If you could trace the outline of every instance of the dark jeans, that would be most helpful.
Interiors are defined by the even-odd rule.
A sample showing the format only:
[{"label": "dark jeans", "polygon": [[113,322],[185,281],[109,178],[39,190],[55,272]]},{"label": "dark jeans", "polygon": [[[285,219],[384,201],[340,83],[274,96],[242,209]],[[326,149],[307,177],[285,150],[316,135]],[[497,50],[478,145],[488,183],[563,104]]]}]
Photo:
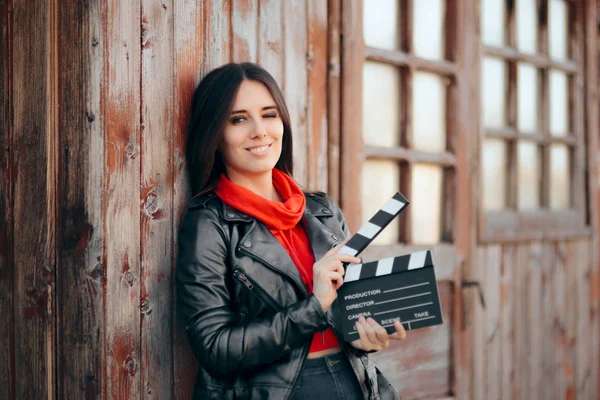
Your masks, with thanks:
[{"label": "dark jeans", "polygon": [[303,400],[307,399],[314,400],[364,400],[360,386],[349,362],[343,353],[339,353],[315,359],[306,359],[291,400]]}]

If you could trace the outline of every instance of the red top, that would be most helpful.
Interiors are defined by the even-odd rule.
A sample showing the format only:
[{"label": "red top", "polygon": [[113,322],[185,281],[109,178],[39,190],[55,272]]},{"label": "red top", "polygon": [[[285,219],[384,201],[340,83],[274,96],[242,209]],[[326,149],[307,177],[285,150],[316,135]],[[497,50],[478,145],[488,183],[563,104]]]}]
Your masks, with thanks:
[{"label": "red top", "polygon": [[[273,183],[283,202],[269,200],[241,186],[232,183],[226,176],[222,175],[215,189],[217,196],[228,205],[257,219],[263,223],[286,250],[297,268],[308,293],[312,293],[313,285],[313,266],[315,262],[310,243],[306,234],[300,223],[303,215],[306,202],[305,195],[292,178],[277,169],[273,169]],[[339,343],[332,329],[328,328],[325,332],[316,332],[311,343],[310,353],[336,347]]]}]

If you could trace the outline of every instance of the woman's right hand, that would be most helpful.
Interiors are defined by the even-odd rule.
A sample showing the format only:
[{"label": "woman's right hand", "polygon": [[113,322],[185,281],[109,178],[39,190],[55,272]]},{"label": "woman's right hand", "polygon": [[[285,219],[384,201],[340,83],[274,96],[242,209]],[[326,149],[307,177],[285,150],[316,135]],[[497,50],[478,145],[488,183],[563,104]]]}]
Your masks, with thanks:
[{"label": "woman's right hand", "polygon": [[344,254],[337,253],[349,239],[346,240],[337,245],[330,250],[319,260],[313,265],[313,293],[321,305],[324,311],[327,311],[337,296],[337,290],[342,286],[343,282],[344,269],[341,263],[346,262],[353,264],[358,264],[362,262],[359,258]]}]

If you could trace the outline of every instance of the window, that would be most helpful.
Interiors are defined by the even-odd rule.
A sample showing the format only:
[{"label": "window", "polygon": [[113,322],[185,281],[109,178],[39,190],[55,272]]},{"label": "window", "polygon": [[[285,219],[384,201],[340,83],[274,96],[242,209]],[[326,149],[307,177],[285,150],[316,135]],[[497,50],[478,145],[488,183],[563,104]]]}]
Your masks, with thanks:
[{"label": "window", "polygon": [[356,191],[361,192],[355,220],[361,223],[375,213],[383,203],[397,191],[402,192],[414,206],[409,208],[373,242],[376,246],[400,243],[415,245],[427,245],[452,241],[452,226],[448,221],[453,214],[446,209],[444,198],[451,196],[456,162],[450,138],[453,129],[452,104],[449,100],[455,93],[456,65],[453,60],[453,36],[445,33],[454,26],[451,22],[455,15],[444,0],[421,0],[417,1],[379,0],[375,2],[363,2],[362,18],[364,47],[364,61],[362,65],[362,141],[359,145],[361,156],[355,166],[359,180]]},{"label": "window", "polygon": [[563,0],[480,0],[480,36],[482,52],[480,66],[480,124],[483,134],[481,149],[481,233],[484,241],[507,237],[539,236],[559,230],[581,231],[585,224],[585,157],[582,107],[583,103],[582,66],[582,25],[578,23],[577,2]]}]

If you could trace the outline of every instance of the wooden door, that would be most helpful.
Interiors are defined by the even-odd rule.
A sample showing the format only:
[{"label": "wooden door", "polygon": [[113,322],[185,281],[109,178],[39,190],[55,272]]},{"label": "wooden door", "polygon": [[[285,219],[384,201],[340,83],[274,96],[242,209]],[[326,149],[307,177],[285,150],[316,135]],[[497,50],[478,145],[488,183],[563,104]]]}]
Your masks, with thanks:
[{"label": "wooden door", "polygon": [[363,254],[365,261],[404,254],[423,249],[432,249],[444,320],[443,325],[409,332],[407,340],[391,344],[390,348],[373,355],[373,359],[400,391],[403,399],[451,398],[462,390],[466,362],[460,360],[461,293],[461,266],[468,263],[471,244],[471,209],[468,154],[470,149],[467,135],[469,108],[468,66],[464,61],[469,30],[464,29],[468,2],[439,0],[427,1],[376,1],[342,2],[342,27],[343,31],[341,104],[342,112],[340,200],[351,230],[355,230],[398,190],[411,202],[408,209],[379,236]]}]

